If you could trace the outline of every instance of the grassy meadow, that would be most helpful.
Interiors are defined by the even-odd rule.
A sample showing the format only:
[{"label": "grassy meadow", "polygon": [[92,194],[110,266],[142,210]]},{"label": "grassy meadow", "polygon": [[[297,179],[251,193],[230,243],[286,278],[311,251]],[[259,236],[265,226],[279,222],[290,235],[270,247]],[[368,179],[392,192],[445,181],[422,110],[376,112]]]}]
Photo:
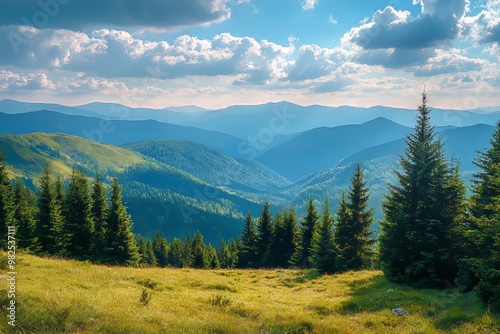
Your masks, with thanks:
[{"label": "grassy meadow", "polygon": [[[111,267],[70,260],[50,259],[21,254],[17,259],[16,304],[16,329],[7,324],[6,312],[8,283],[4,277],[0,280],[2,315],[0,323],[0,333],[221,333],[480,333],[500,333],[500,317],[489,312],[473,293],[461,294],[454,290],[420,290],[388,282],[380,271],[361,271],[321,277],[314,271],[280,270],[209,270]],[[397,303],[410,314],[399,318],[389,312]]]}]

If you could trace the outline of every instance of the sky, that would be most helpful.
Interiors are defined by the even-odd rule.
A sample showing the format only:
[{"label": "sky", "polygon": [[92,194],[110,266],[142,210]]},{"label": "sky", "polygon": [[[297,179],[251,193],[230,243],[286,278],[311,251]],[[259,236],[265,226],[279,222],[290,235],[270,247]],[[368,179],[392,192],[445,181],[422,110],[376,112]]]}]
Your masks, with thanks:
[{"label": "sky", "polygon": [[425,88],[432,106],[450,109],[473,109],[500,105],[500,0],[141,0],[0,0],[0,98],[32,102],[45,102],[76,105],[99,101],[120,103],[128,106],[162,108],[170,106],[195,105],[212,109],[238,104],[255,104],[284,101],[305,105],[319,104],[333,106],[347,105],[368,107],[376,105],[415,108]]}]

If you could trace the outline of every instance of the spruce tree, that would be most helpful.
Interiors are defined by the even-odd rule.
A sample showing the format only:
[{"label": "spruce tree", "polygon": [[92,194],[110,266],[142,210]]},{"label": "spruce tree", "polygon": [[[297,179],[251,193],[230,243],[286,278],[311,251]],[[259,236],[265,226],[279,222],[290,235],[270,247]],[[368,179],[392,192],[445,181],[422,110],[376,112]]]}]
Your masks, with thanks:
[{"label": "spruce tree", "polygon": [[145,242],[144,249],[143,262],[148,266],[152,267],[157,266],[157,261],[156,257],[154,253],[153,246],[150,238],[147,238]]},{"label": "spruce tree", "polygon": [[207,249],[207,253],[209,268],[216,269],[220,268],[220,264],[218,258],[217,253],[214,247],[210,244],[208,244]]},{"label": "spruce tree", "polygon": [[310,195],[306,211],[306,215],[303,220],[302,224],[300,228],[300,234],[298,245],[294,254],[291,261],[293,264],[299,266],[303,268],[309,268],[310,266],[309,260],[311,253],[313,239],[317,223],[318,223],[319,217],[314,204],[312,197]]},{"label": "spruce tree", "polygon": [[203,240],[203,237],[199,230],[198,230],[196,234],[194,235],[192,243],[191,252],[191,258],[192,256],[191,265],[193,268],[204,269],[209,268],[209,260],[206,246]]},{"label": "spruce tree", "polygon": [[13,192],[12,184],[9,178],[6,165],[4,163],[5,157],[0,153],[0,249],[6,249],[7,243],[7,235],[8,227],[15,225],[14,217],[14,213]]},{"label": "spruce tree", "polygon": [[35,229],[37,239],[36,251],[41,254],[48,255],[52,255],[61,254],[65,246],[62,232],[64,221],[60,204],[55,195],[53,188],[49,167],[45,166],[42,171],[42,174],[40,178],[40,190],[37,203],[38,207],[38,212],[37,223]]},{"label": "spruce tree", "polygon": [[186,238],[185,238],[183,251],[182,260],[182,266],[187,268],[192,266],[192,244],[189,231],[186,234]]},{"label": "spruce tree", "polygon": [[158,266],[162,267],[166,267],[168,262],[167,255],[168,257],[168,242],[166,238],[157,230],[155,234],[155,236],[153,240],[153,250],[158,263]]},{"label": "spruce tree", "polygon": [[17,225],[16,236],[17,246],[24,249],[33,248],[36,244],[36,240],[35,231],[37,211],[35,194],[29,189],[25,185],[20,178],[16,178],[14,188],[14,219]]},{"label": "spruce tree", "polygon": [[339,269],[339,253],[336,245],[334,241],[332,226],[332,217],[330,216],[328,196],[325,196],[322,219],[317,228],[314,234],[312,248],[310,256],[310,262],[313,267],[317,268],[320,272],[327,273],[336,273]]},{"label": "spruce tree", "polygon": [[73,169],[67,193],[64,199],[64,208],[63,212],[65,217],[64,233],[66,241],[66,252],[69,256],[81,259],[88,258],[90,254],[93,232],[92,205],[87,177],[80,171]]},{"label": "spruce tree", "polygon": [[106,189],[100,178],[100,174],[98,172],[95,176],[91,196],[91,211],[94,223],[94,228],[92,246],[92,255],[94,259],[100,260],[106,262],[109,250],[107,244],[108,226],[107,219],[109,208],[106,193]]},{"label": "spruce tree", "polygon": [[[238,267],[242,268],[246,268],[251,267],[255,265],[257,261],[257,244],[258,236],[255,227],[255,222],[253,218],[250,210],[248,210],[245,220],[244,225],[243,231],[241,237],[241,248],[239,254]],[[226,263],[225,259],[222,259],[221,263]],[[224,240],[222,244],[224,247]]]},{"label": "spruce tree", "polygon": [[179,268],[183,267],[184,262],[183,261],[185,245],[184,244],[180,239],[176,238],[174,238],[170,244],[169,246],[168,259],[168,265],[174,267]]},{"label": "spruce tree", "polygon": [[[348,195],[347,207],[349,214],[342,217],[336,227],[336,238],[342,258],[343,270],[358,270],[368,266],[373,255],[372,246],[376,240],[372,238],[373,232],[369,230],[373,222],[373,209],[368,209],[369,190],[367,183],[363,178],[363,172],[360,164],[357,163],[351,182]],[[343,205],[346,203],[341,203],[340,206],[344,211]],[[344,217],[348,220],[343,220]]]},{"label": "spruce tree", "polygon": [[346,199],[346,195],[345,191],[342,191],[339,204],[339,207],[336,214],[336,223],[334,227],[334,240],[337,247],[339,251],[339,256],[338,269],[341,271],[347,271],[347,266],[342,255],[342,250],[348,249],[350,247],[351,237],[349,234],[350,229],[351,215],[348,204]]},{"label": "spruce tree", "polygon": [[122,201],[121,189],[116,176],[113,179],[111,190],[111,203],[107,218],[108,226],[108,231],[107,238],[110,249],[109,254],[111,262],[120,264],[131,265],[137,265],[139,258],[139,256],[134,236],[132,232],[132,224],[130,215],[126,212],[126,208]]},{"label": "spruce tree", "polygon": [[[464,261],[462,261],[460,283],[468,286],[467,291],[477,284],[476,290],[483,301],[487,303],[497,310],[500,310],[500,263],[500,153],[500,120],[490,142],[490,147],[484,152],[479,152],[478,156],[474,162],[480,171],[474,175],[472,193],[469,204],[469,213],[468,220],[464,229],[465,241]],[[469,280],[464,280],[464,271],[473,273],[465,276]]]},{"label": "spruce tree", "polygon": [[276,216],[272,250],[274,257],[276,266],[281,267],[287,267],[297,247],[297,239],[298,229],[295,210],[292,208],[286,210],[282,213],[278,212]]},{"label": "spruce tree", "polygon": [[138,234],[136,237],[136,244],[139,256],[139,264],[144,265],[142,264],[146,264],[146,260],[145,256],[146,252],[145,243],[145,239],[141,236],[143,235]]},{"label": "spruce tree", "polygon": [[442,140],[436,138],[434,129],[431,125],[430,114],[427,104],[427,95],[423,93],[416,126],[412,134],[407,137],[404,155],[400,157],[402,172],[395,172],[398,178],[398,183],[389,186],[389,193],[383,204],[384,218],[381,224],[380,249],[380,261],[385,274],[392,280],[417,286],[432,287],[444,286],[445,281],[453,282],[457,272],[456,236],[455,231],[462,216],[463,185],[457,178],[456,167],[452,166],[445,160]]},{"label": "spruce tree", "polygon": [[257,243],[257,258],[258,266],[263,267],[272,267],[274,263],[271,252],[271,247],[273,239],[273,221],[272,216],[270,212],[270,202],[268,200],[264,201],[264,202],[260,217],[258,219],[257,228],[258,232]]}]

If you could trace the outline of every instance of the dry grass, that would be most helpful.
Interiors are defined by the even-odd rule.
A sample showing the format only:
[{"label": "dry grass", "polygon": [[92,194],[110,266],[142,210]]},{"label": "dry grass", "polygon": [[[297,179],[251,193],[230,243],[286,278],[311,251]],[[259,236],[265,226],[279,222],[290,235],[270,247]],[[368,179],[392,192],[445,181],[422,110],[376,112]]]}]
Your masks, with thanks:
[{"label": "dry grass", "polygon": [[[99,266],[81,262],[40,258],[29,255],[20,255],[17,270],[17,326],[26,333],[269,333],[437,333],[445,332],[462,333],[499,333],[500,319],[489,314],[473,294],[459,294],[453,291],[418,290],[389,283],[379,271],[361,271],[321,277],[312,271],[242,270],[146,269]],[[396,303],[408,311],[409,316],[397,317],[389,312]],[[5,317],[0,322],[0,332],[11,333]],[[147,304],[140,300],[145,289],[151,298]],[[0,300],[3,305],[7,303],[6,291],[2,291]],[[3,278],[0,288],[4,290],[8,287]]]}]

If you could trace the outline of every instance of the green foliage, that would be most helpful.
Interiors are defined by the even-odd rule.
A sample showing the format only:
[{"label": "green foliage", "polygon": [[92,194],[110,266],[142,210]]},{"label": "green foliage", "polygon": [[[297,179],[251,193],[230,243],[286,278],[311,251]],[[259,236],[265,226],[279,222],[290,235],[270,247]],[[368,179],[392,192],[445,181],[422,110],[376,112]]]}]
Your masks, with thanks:
[{"label": "green foliage", "polygon": [[140,303],[144,306],[148,306],[151,300],[152,296],[152,294],[148,289],[144,288],[143,287],[142,292],[140,298]]},{"label": "green foliage", "polygon": [[168,242],[165,236],[164,236],[157,230],[154,237],[152,247],[153,245],[153,250],[159,266],[162,267],[166,267],[168,263]]},{"label": "green foliage", "polygon": [[335,239],[337,240],[341,255],[343,264],[343,270],[358,270],[364,268],[369,267],[373,256],[373,252],[372,247],[375,241],[373,237],[373,231],[370,230],[373,224],[373,209],[368,209],[369,191],[367,184],[363,177],[363,172],[359,163],[358,163],[351,180],[351,184],[348,195],[347,203],[343,195],[340,207],[338,224],[336,226]]},{"label": "green foliage", "polygon": [[176,238],[174,238],[170,244],[169,246],[168,259],[168,263],[170,266],[179,268],[183,267],[183,261],[185,245],[184,244],[180,239]]},{"label": "green foliage", "polygon": [[400,183],[390,185],[389,194],[383,205],[385,217],[381,225],[382,231],[380,238],[380,260],[385,274],[394,281],[420,286],[443,286],[445,281],[453,282],[457,272],[456,229],[463,215],[464,187],[456,176],[457,168],[449,164],[445,159],[442,141],[435,138],[435,132],[430,122],[430,111],[427,106],[427,98],[424,92],[415,131],[407,137],[405,153],[400,159],[403,172],[396,172]]},{"label": "green foliage", "polygon": [[35,230],[38,239],[36,247],[37,252],[41,254],[52,254],[50,255],[60,254],[63,250],[65,245],[65,241],[62,234],[64,223],[64,219],[62,215],[60,202],[57,199],[52,184],[49,167],[45,167],[42,172],[42,175],[40,179],[40,190],[38,198],[38,211],[37,224]]},{"label": "green foliage", "polygon": [[465,248],[465,259],[462,263],[468,270],[469,276],[474,275],[467,283],[477,284],[476,289],[481,299],[495,309],[500,311],[500,193],[500,122],[498,122],[496,130],[490,142],[490,147],[484,152],[480,152],[474,163],[480,168],[480,172],[474,175],[472,194],[470,201],[468,221],[465,227],[466,243],[469,247]]},{"label": "green foliage", "polygon": [[274,262],[271,252],[271,247],[273,239],[273,220],[272,216],[270,212],[270,202],[267,200],[265,200],[263,206],[260,217],[258,218],[257,227],[258,234],[256,247],[257,251],[257,265],[261,267],[269,267],[273,266]]},{"label": "green foliage", "polygon": [[330,216],[328,196],[325,196],[322,219],[319,224],[317,229],[315,230],[310,258],[310,263],[321,272],[326,273],[333,273],[339,271],[339,252],[333,236],[332,223],[332,217]]},{"label": "green foliage", "polygon": [[313,198],[310,195],[306,211],[306,215],[301,225],[300,230],[300,235],[298,245],[294,254],[291,261],[293,264],[303,268],[309,268],[310,266],[309,260],[313,243],[313,239],[317,223],[318,223],[319,217],[314,204]]},{"label": "green foliage", "polygon": [[298,229],[296,213],[294,208],[289,208],[282,213],[280,212],[276,215],[272,247],[272,251],[274,258],[276,267],[286,267],[288,266],[297,247]]},{"label": "green foliage", "polygon": [[203,240],[203,236],[201,235],[200,231],[197,231],[193,238],[191,245],[191,267],[201,269],[206,269],[210,267],[210,264],[208,255],[207,248]]},{"label": "green foliage", "polygon": [[239,251],[238,267],[243,268],[249,268],[254,266],[257,259],[257,249],[258,235],[255,228],[255,222],[253,218],[250,210],[249,209],[245,219],[243,230],[241,237],[241,248]]},{"label": "green foliage", "polygon": [[15,222],[14,217],[13,189],[9,177],[7,173],[7,168],[4,163],[5,157],[0,153],[0,248],[5,249],[7,245],[7,236],[8,226],[13,226]]},{"label": "green foliage", "polygon": [[130,218],[122,201],[121,190],[117,177],[114,176],[111,191],[111,205],[107,219],[109,228],[107,236],[107,240],[111,251],[109,253],[111,260],[119,264],[134,265],[138,263],[139,257],[133,234],[131,230],[132,226],[131,218]]},{"label": "green foliage", "polygon": [[72,175],[68,186],[68,190],[64,200],[63,212],[65,218],[65,222],[63,230],[66,246],[66,254],[71,257],[83,259],[88,258],[90,254],[94,223],[92,213],[92,205],[89,188],[88,181],[86,177],[83,173],[73,169]]},{"label": "green foliage", "polygon": [[151,240],[152,239],[147,238],[144,247],[143,262],[148,266],[157,266],[157,260],[155,254],[153,250],[153,246]]},{"label": "green foliage", "polygon": [[208,260],[209,268],[216,269],[220,268],[220,264],[218,258],[217,253],[214,247],[210,244],[208,244],[207,249],[207,256]]},{"label": "green foliage", "polygon": [[15,179],[14,188],[14,219],[17,226],[16,233],[17,247],[26,249],[32,247],[36,244],[36,238],[35,231],[37,211],[36,202],[36,195],[31,190],[26,187],[19,177]]},{"label": "green foliage", "polygon": [[103,261],[107,261],[107,255],[108,253],[106,236],[108,235],[108,228],[109,230],[107,219],[109,208],[106,193],[106,189],[104,185],[101,181],[101,177],[99,173],[96,173],[92,187],[91,200],[91,211],[94,222],[94,230],[92,248],[92,252],[93,258]]}]

